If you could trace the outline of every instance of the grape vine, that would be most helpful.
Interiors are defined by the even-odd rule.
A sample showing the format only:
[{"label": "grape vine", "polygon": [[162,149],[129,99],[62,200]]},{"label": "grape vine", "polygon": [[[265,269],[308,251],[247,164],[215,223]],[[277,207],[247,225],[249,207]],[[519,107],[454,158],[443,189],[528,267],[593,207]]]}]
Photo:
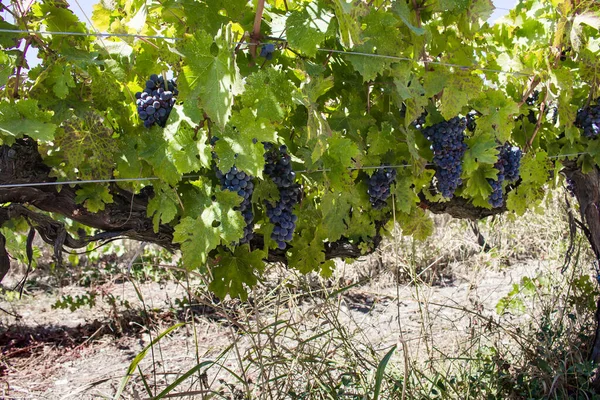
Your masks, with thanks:
[{"label": "grape vine", "polygon": [[165,84],[164,78],[153,73],[147,82],[144,91],[135,93],[138,114],[140,119],[144,121],[144,126],[149,129],[154,123],[162,127],[165,126],[171,110],[176,102],[176,97],[178,94],[175,81],[171,80]]}]

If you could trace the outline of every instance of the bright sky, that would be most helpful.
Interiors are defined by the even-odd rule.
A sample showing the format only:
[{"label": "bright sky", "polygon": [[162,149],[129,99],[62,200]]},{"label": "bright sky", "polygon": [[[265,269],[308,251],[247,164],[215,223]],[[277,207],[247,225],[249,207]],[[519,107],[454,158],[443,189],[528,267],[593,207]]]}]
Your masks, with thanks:
[{"label": "bright sky", "polygon": [[[75,14],[79,17],[81,21],[88,23],[88,17],[91,21],[92,9],[94,4],[98,3],[98,0],[67,0]],[[516,6],[517,0],[491,0],[496,8],[489,20],[490,24],[494,22],[499,18],[507,14],[509,10]],[[30,67],[32,67],[38,64],[38,60],[35,54],[28,53],[27,59]],[[6,12],[1,15],[6,19],[9,17]]]}]

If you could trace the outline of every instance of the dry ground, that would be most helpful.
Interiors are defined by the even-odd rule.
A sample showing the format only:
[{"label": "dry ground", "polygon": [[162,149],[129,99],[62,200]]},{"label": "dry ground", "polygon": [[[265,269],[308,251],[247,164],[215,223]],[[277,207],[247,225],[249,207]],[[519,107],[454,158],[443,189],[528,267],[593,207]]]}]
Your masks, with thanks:
[{"label": "dry ground", "polygon": [[[344,369],[345,363],[374,375],[378,360],[394,345],[399,346],[390,363],[404,375],[410,368],[474,356],[479,346],[507,339],[505,328],[527,322],[531,315],[498,316],[496,305],[523,277],[560,276],[561,257],[566,247],[564,223],[533,217],[518,222],[496,221],[483,227],[484,235],[489,235],[493,251],[483,252],[466,224],[438,217],[436,236],[422,244],[397,235],[379,254],[353,264],[340,263],[333,277],[325,279],[318,276],[302,277],[277,266],[271,266],[267,281],[251,294],[249,304],[233,300],[218,302],[202,289],[204,284],[192,276],[185,282],[169,279],[139,281],[124,279],[131,254],[124,254],[120,272],[91,285],[97,294],[95,307],[85,306],[75,311],[54,309],[52,305],[62,296],[84,294],[91,289],[75,285],[48,287],[39,282],[21,299],[6,295],[0,304],[0,345],[2,349],[0,368],[0,392],[5,399],[82,399],[113,398],[134,358],[161,332],[180,321],[187,322],[154,345],[135,370],[123,393],[124,398],[149,398],[148,390],[155,394],[200,362],[210,361],[214,363],[191,376],[173,392],[195,394],[197,398],[210,393],[219,393],[222,398],[243,398],[244,394],[268,398],[266,389],[259,384],[279,374],[288,374],[284,380],[289,388],[304,385],[297,382]],[[17,273],[3,283],[7,287],[20,277]]]}]

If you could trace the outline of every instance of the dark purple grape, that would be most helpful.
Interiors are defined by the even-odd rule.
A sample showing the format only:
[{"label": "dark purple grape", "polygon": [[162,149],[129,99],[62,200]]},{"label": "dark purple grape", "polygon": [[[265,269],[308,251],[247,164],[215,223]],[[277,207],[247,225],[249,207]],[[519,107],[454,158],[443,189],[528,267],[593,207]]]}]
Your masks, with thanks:
[{"label": "dark purple grape", "polygon": [[465,118],[455,117],[448,121],[444,121],[429,127],[423,129],[423,133],[432,143],[432,148],[434,155],[433,162],[436,168],[435,176],[437,180],[437,188],[445,198],[452,198],[457,187],[463,183],[460,177],[462,170],[462,158],[467,148],[464,142],[465,136],[464,134],[467,122]]},{"label": "dark purple grape", "polygon": [[494,165],[494,167],[497,171],[497,179],[488,179],[488,183],[492,186],[492,192],[488,201],[491,206],[495,208],[502,206],[504,202],[503,195],[503,189],[502,185],[505,180],[511,182],[518,180],[519,176],[520,163],[522,152],[518,147],[514,147],[507,143],[506,143],[499,148],[498,160]]},{"label": "dark purple grape", "polygon": [[[140,117],[144,122],[144,127],[150,128],[155,123],[162,127],[165,126],[172,108],[177,100],[173,97],[173,93],[176,93],[176,85],[174,81],[169,81],[168,84],[170,91],[165,91],[164,87],[164,79],[156,74],[152,74],[146,83],[146,87],[143,92],[136,93],[136,99],[137,110]],[[152,120],[147,116],[153,116]],[[146,115],[145,119],[141,115]]]},{"label": "dark purple grape", "polygon": [[370,178],[368,183],[369,187],[368,192],[371,204],[374,209],[381,209],[387,205],[387,199],[390,195],[390,188],[396,177],[396,170],[388,167],[382,167],[377,169]]},{"label": "dark purple grape", "polygon": [[600,105],[591,105],[578,110],[575,125],[583,130],[583,135],[588,138],[595,138],[600,132]]},{"label": "dark purple grape", "polygon": [[274,205],[269,202],[265,202],[267,215],[271,223],[275,224],[271,237],[278,245],[283,251],[286,247],[286,242],[292,240],[297,218],[293,213],[293,208],[299,199],[301,191],[300,185],[295,183],[295,174],[292,168],[291,162],[291,158],[287,151],[287,147],[283,145],[278,148],[270,143],[263,143],[265,150],[264,158],[265,160],[264,173],[275,183],[279,190],[280,198],[278,202]]},{"label": "dark purple grape", "polygon": [[[236,207],[243,215],[246,225],[244,228],[244,235],[238,243],[241,244],[248,243],[253,237],[253,218],[254,218],[252,210],[251,199],[253,191],[253,186],[252,182],[253,177],[239,170],[234,165],[226,174],[217,169],[216,174],[217,178],[220,180],[222,189],[235,192],[243,198],[243,200],[239,207]],[[241,185],[242,181],[245,185],[245,189],[241,189]],[[243,175],[241,179],[237,177],[240,176]]]},{"label": "dark purple grape", "polygon": [[261,57],[265,58],[266,60],[270,60],[273,58],[273,54],[275,50],[275,48],[274,44],[269,43],[267,44],[266,44],[261,47],[260,56]]}]

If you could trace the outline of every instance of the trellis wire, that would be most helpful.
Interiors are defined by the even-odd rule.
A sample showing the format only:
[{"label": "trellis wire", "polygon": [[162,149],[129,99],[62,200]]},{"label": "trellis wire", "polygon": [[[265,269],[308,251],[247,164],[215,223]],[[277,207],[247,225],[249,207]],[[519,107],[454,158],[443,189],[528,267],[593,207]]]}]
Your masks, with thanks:
[{"label": "trellis wire", "polygon": [[[517,71],[508,71],[483,67],[478,65],[464,65],[439,61],[429,60],[415,60],[409,57],[391,56],[386,55],[329,49],[323,49],[321,48],[316,51],[340,54],[397,60],[398,61],[407,61],[425,63],[462,69],[477,70],[494,73],[528,77],[533,75]],[[176,41],[183,40],[183,38],[154,35],[129,34],[119,33],[103,33],[56,31],[22,30],[6,29],[0,29],[0,33],[32,34],[65,35],[99,37],[119,37],[168,40],[172,40]],[[235,45],[243,45],[254,46],[260,44],[249,42],[236,42]]]},{"label": "trellis wire", "polygon": [[179,40],[183,40],[183,38],[171,37],[156,35],[124,34],[126,33],[104,33],[96,32],[98,33],[82,32],[46,31],[30,30],[1,29],[0,28],[0,33],[36,34],[58,35],[69,36],[76,36],[109,37],[141,38],[148,39],[154,39],[173,40],[177,41]]},{"label": "trellis wire", "polygon": [[[93,184],[127,182],[134,182],[160,180],[160,178],[156,176],[149,176],[151,177],[127,178],[93,179],[87,180],[78,180],[47,182],[34,182],[10,184],[0,184],[0,189],[5,188],[18,188],[27,187],[48,186],[71,185]],[[396,165],[363,166],[359,167],[350,167],[347,169],[351,171],[360,170],[367,170],[383,168],[395,168],[395,169],[412,167],[415,165],[409,164],[400,164]],[[562,155],[548,156],[547,159],[555,159],[590,154],[589,152],[582,152],[576,153]],[[294,172],[308,174],[330,172],[332,169],[318,169],[314,170],[299,170]],[[181,176],[186,179],[199,178],[204,175],[194,174],[189,174]],[[434,166],[433,163],[420,164],[426,166]]]}]

